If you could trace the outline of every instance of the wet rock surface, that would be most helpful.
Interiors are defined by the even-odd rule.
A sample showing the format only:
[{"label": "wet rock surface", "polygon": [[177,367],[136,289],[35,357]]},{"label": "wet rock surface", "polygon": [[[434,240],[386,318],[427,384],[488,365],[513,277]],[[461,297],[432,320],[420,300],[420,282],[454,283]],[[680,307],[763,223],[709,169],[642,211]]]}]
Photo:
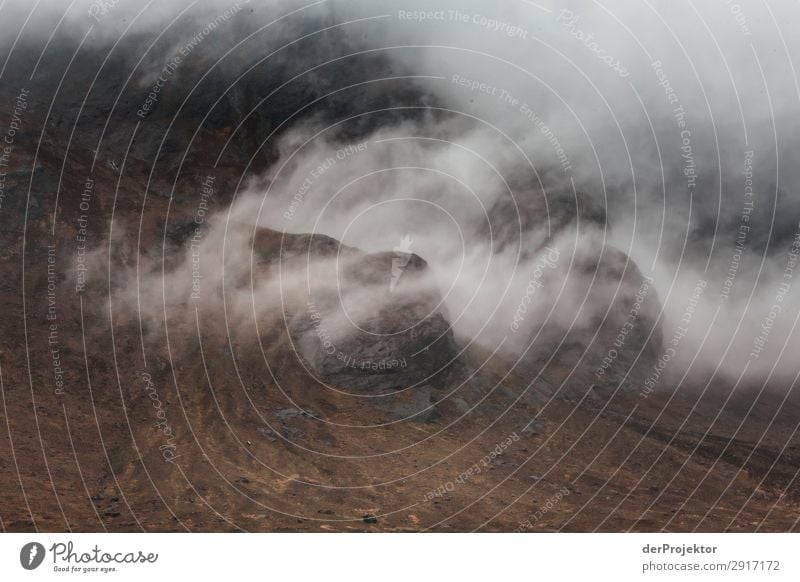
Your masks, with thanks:
[{"label": "wet rock surface", "polygon": [[439,294],[428,289],[408,293],[428,267],[423,260],[414,254],[396,286],[392,290],[392,253],[368,255],[344,268],[339,288],[377,288],[378,299],[372,308],[353,317],[341,304],[338,295],[315,295],[306,312],[296,315],[291,326],[300,354],[307,363],[311,372],[324,382],[348,391],[380,393],[426,384],[442,387],[459,351]]}]

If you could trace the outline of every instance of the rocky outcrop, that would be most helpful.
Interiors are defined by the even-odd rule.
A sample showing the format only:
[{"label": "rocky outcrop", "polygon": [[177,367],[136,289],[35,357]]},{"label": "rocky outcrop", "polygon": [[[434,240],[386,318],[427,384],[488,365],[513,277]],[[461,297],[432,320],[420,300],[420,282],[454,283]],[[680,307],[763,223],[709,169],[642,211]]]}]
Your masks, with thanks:
[{"label": "rocky outcrop", "polygon": [[[424,280],[428,266],[417,254],[399,258],[393,253],[359,254],[350,257],[343,263],[336,289],[312,293],[306,311],[293,315],[291,332],[300,354],[313,374],[321,381],[348,391],[382,393],[424,385],[442,387],[455,363],[458,350],[446,311],[438,292],[428,287]],[[367,291],[369,304],[352,313],[347,308],[347,294]],[[398,270],[398,263],[403,263],[403,268]]]},{"label": "rocky outcrop", "polygon": [[519,249],[522,261],[536,256],[556,244],[560,250],[558,263],[544,282],[550,293],[540,293],[536,300],[547,303],[545,311],[554,314],[543,323],[525,329],[525,341],[520,342],[517,352],[523,354],[519,367],[524,373],[542,379],[533,390],[536,400],[545,401],[558,396],[580,396],[593,388],[640,389],[648,373],[657,360],[661,349],[660,302],[652,280],[644,275],[628,255],[606,243],[603,236],[607,226],[607,217],[603,208],[587,194],[570,192],[546,193],[540,190],[531,190],[515,198],[505,197],[495,203],[489,215],[491,227],[483,230],[497,252]]}]

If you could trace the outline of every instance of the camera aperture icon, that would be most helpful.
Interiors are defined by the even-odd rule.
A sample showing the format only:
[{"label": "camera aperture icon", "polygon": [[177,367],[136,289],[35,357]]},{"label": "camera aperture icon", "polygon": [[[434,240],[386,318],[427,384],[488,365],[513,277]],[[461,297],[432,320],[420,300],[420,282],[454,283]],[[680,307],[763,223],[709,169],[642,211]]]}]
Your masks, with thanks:
[{"label": "camera aperture icon", "polygon": [[33,570],[40,566],[44,559],[46,552],[44,546],[37,542],[30,542],[23,546],[20,552],[20,562],[23,568],[27,570]]}]

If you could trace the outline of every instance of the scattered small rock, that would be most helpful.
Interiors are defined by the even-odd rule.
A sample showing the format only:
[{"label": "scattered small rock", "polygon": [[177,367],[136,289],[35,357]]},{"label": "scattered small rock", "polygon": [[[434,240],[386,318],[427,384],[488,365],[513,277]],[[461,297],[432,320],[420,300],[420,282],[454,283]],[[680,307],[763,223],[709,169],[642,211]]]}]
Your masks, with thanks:
[{"label": "scattered small rock", "polygon": [[546,430],[546,425],[544,421],[538,420],[533,420],[522,430],[522,434],[526,436],[535,435],[539,435],[544,434]]},{"label": "scattered small rock", "polygon": [[451,403],[455,408],[458,413],[463,415],[469,412],[471,408],[467,401],[462,398],[458,397],[451,398]]},{"label": "scattered small rock", "polygon": [[258,427],[257,431],[263,436],[273,442],[277,442],[278,439],[273,431],[268,428],[264,427]]},{"label": "scattered small rock", "polygon": [[364,523],[370,524],[374,524],[378,522],[378,520],[376,516],[368,513],[369,514],[364,514],[364,515],[362,519]]},{"label": "scattered small rock", "polygon": [[281,421],[281,422],[286,423],[295,418],[302,416],[302,412],[294,408],[287,408],[278,410],[273,413],[274,417]]}]

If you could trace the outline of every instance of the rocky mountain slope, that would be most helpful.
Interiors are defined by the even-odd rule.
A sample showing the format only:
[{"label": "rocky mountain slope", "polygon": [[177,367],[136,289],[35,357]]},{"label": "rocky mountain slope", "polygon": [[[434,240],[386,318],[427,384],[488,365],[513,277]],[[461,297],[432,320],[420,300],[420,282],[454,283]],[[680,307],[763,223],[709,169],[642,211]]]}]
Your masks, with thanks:
[{"label": "rocky mountain slope", "polygon": [[[800,516],[796,471],[800,455],[796,432],[800,401],[756,386],[670,384],[644,389],[666,347],[658,294],[626,254],[601,240],[607,217],[589,195],[529,186],[521,210],[499,200],[487,213],[497,254],[515,248],[532,261],[558,241],[561,258],[542,277],[541,307],[563,315],[522,331],[513,350],[495,350],[457,333],[428,259],[413,252],[357,248],[320,234],[292,233],[224,220],[248,178],[258,182],[279,154],[275,137],[294,124],[348,119],[334,138],[342,144],[413,117],[434,101],[415,85],[386,73],[386,60],[368,55],[289,83],[309,44],[294,45],[278,63],[235,62],[203,76],[228,45],[208,43],[201,60],[183,65],[147,116],[138,116],[152,79],[129,55],[152,37],[128,39],[104,62],[99,51],[65,52],[72,39],[56,37],[30,80],[36,52],[16,50],[3,77],[0,131],[9,129],[20,88],[30,91],[7,163],[0,207],[0,413],[0,527],[5,531],[454,531],[793,530]],[[385,80],[354,88],[382,71]],[[165,38],[152,54],[164,54]]]}]

